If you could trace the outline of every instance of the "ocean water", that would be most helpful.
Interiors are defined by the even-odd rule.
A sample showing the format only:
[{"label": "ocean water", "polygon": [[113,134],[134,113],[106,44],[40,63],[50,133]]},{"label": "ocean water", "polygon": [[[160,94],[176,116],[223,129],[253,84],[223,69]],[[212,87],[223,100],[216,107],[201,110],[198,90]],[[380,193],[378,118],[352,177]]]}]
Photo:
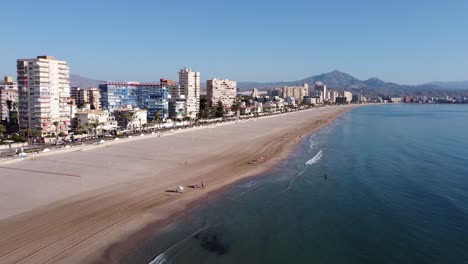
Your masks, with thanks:
[{"label": "ocean water", "polygon": [[468,105],[382,105],[364,107],[353,110],[319,132],[304,139],[291,157],[277,165],[273,170],[260,176],[239,182],[190,214],[174,222],[149,241],[145,241],[123,259],[124,263],[371,263],[468,263]]}]

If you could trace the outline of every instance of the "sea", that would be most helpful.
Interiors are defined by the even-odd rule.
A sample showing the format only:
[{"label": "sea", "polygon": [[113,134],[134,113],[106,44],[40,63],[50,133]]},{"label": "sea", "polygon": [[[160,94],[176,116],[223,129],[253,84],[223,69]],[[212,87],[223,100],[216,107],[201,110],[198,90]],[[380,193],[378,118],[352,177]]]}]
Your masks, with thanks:
[{"label": "sea", "polygon": [[468,263],[468,105],[426,105],[388,104],[355,108],[318,132],[304,138],[290,157],[279,163],[267,173],[241,181],[211,198],[203,205],[170,224],[149,240],[142,242],[122,258],[122,263],[205,263],[209,264],[254,263]]}]

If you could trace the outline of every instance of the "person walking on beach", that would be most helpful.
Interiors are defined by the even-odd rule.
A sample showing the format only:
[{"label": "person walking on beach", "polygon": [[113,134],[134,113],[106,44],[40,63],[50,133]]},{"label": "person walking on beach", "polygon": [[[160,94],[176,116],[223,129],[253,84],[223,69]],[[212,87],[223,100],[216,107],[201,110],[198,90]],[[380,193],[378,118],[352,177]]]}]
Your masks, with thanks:
[{"label": "person walking on beach", "polygon": [[327,180],[327,177],[326,172],[324,176],[325,180]]},{"label": "person walking on beach", "polygon": [[202,182],[201,184],[203,189],[205,188],[205,185],[203,181]]}]

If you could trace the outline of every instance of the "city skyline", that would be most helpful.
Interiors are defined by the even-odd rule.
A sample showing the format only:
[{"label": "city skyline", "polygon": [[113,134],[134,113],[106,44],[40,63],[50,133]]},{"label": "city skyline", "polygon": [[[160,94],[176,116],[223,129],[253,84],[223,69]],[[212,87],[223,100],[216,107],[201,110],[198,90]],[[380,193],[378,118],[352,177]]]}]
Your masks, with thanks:
[{"label": "city skyline", "polygon": [[[0,65],[0,76],[15,76],[15,59],[50,54],[69,62],[72,73],[92,78],[106,80],[157,80],[161,77],[177,80],[177,76],[172,69],[187,66],[203,73],[202,80],[213,78],[225,78],[241,81],[267,82],[297,80],[308,76],[337,69],[362,79],[374,77],[403,84],[417,84],[434,81],[460,81],[467,80],[464,70],[468,67],[468,54],[464,48],[468,43],[464,28],[468,21],[463,11],[467,10],[468,4],[462,1],[453,1],[449,4],[439,1],[428,3],[420,1],[409,3],[395,0],[391,3],[355,2],[334,1],[330,3],[296,1],[285,3],[249,3],[242,1],[221,4],[211,1],[196,3],[185,1],[174,3],[154,3],[142,1],[108,4],[87,1],[78,3],[62,3],[58,1],[49,1],[38,3],[31,1],[27,6],[22,3],[9,3],[5,8],[5,20],[15,22],[15,27],[4,24],[0,27],[9,40],[2,43],[2,61]],[[31,41],[22,41],[23,36],[40,39],[40,45],[31,45]],[[46,10],[53,10],[54,16],[44,16]],[[35,22],[35,28],[27,27],[31,20]],[[15,19],[20,14],[28,19]],[[48,29],[39,31],[33,28]],[[106,20],[100,19],[105,14]]]}]

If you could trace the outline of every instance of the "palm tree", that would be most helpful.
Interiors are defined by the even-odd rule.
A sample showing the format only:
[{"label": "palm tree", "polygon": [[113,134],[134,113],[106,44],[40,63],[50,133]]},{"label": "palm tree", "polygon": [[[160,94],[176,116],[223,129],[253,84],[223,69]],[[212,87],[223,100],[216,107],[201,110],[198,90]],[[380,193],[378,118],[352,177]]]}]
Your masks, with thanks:
[{"label": "palm tree", "polygon": [[123,118],[126,124],[127,130],[128,128],[129,122],[130,124],[132,120],[133,122],[134,117],[134,113],[129,111],[125,111],[122,115]]},{"label": "palm tree", "polygon": [[54,121],[53,124],[55,126],[56,136],[56,142],[58,142],[58,136],[59,138],[58,134],[59,126],[60,122],[58,121]]},{"label": "palm tree", "polygon": [[95,137],[97,137],[97,128],[102,124],[97,121],[94,122],[90,124],[90,125],[94,132]]},{"label": "palm tree", "polygon": [[158,130],[159,128],[159,126],[161,119],[160,113],[157,111],[155,113],[154,120],[157,124],[158,126]]}]

